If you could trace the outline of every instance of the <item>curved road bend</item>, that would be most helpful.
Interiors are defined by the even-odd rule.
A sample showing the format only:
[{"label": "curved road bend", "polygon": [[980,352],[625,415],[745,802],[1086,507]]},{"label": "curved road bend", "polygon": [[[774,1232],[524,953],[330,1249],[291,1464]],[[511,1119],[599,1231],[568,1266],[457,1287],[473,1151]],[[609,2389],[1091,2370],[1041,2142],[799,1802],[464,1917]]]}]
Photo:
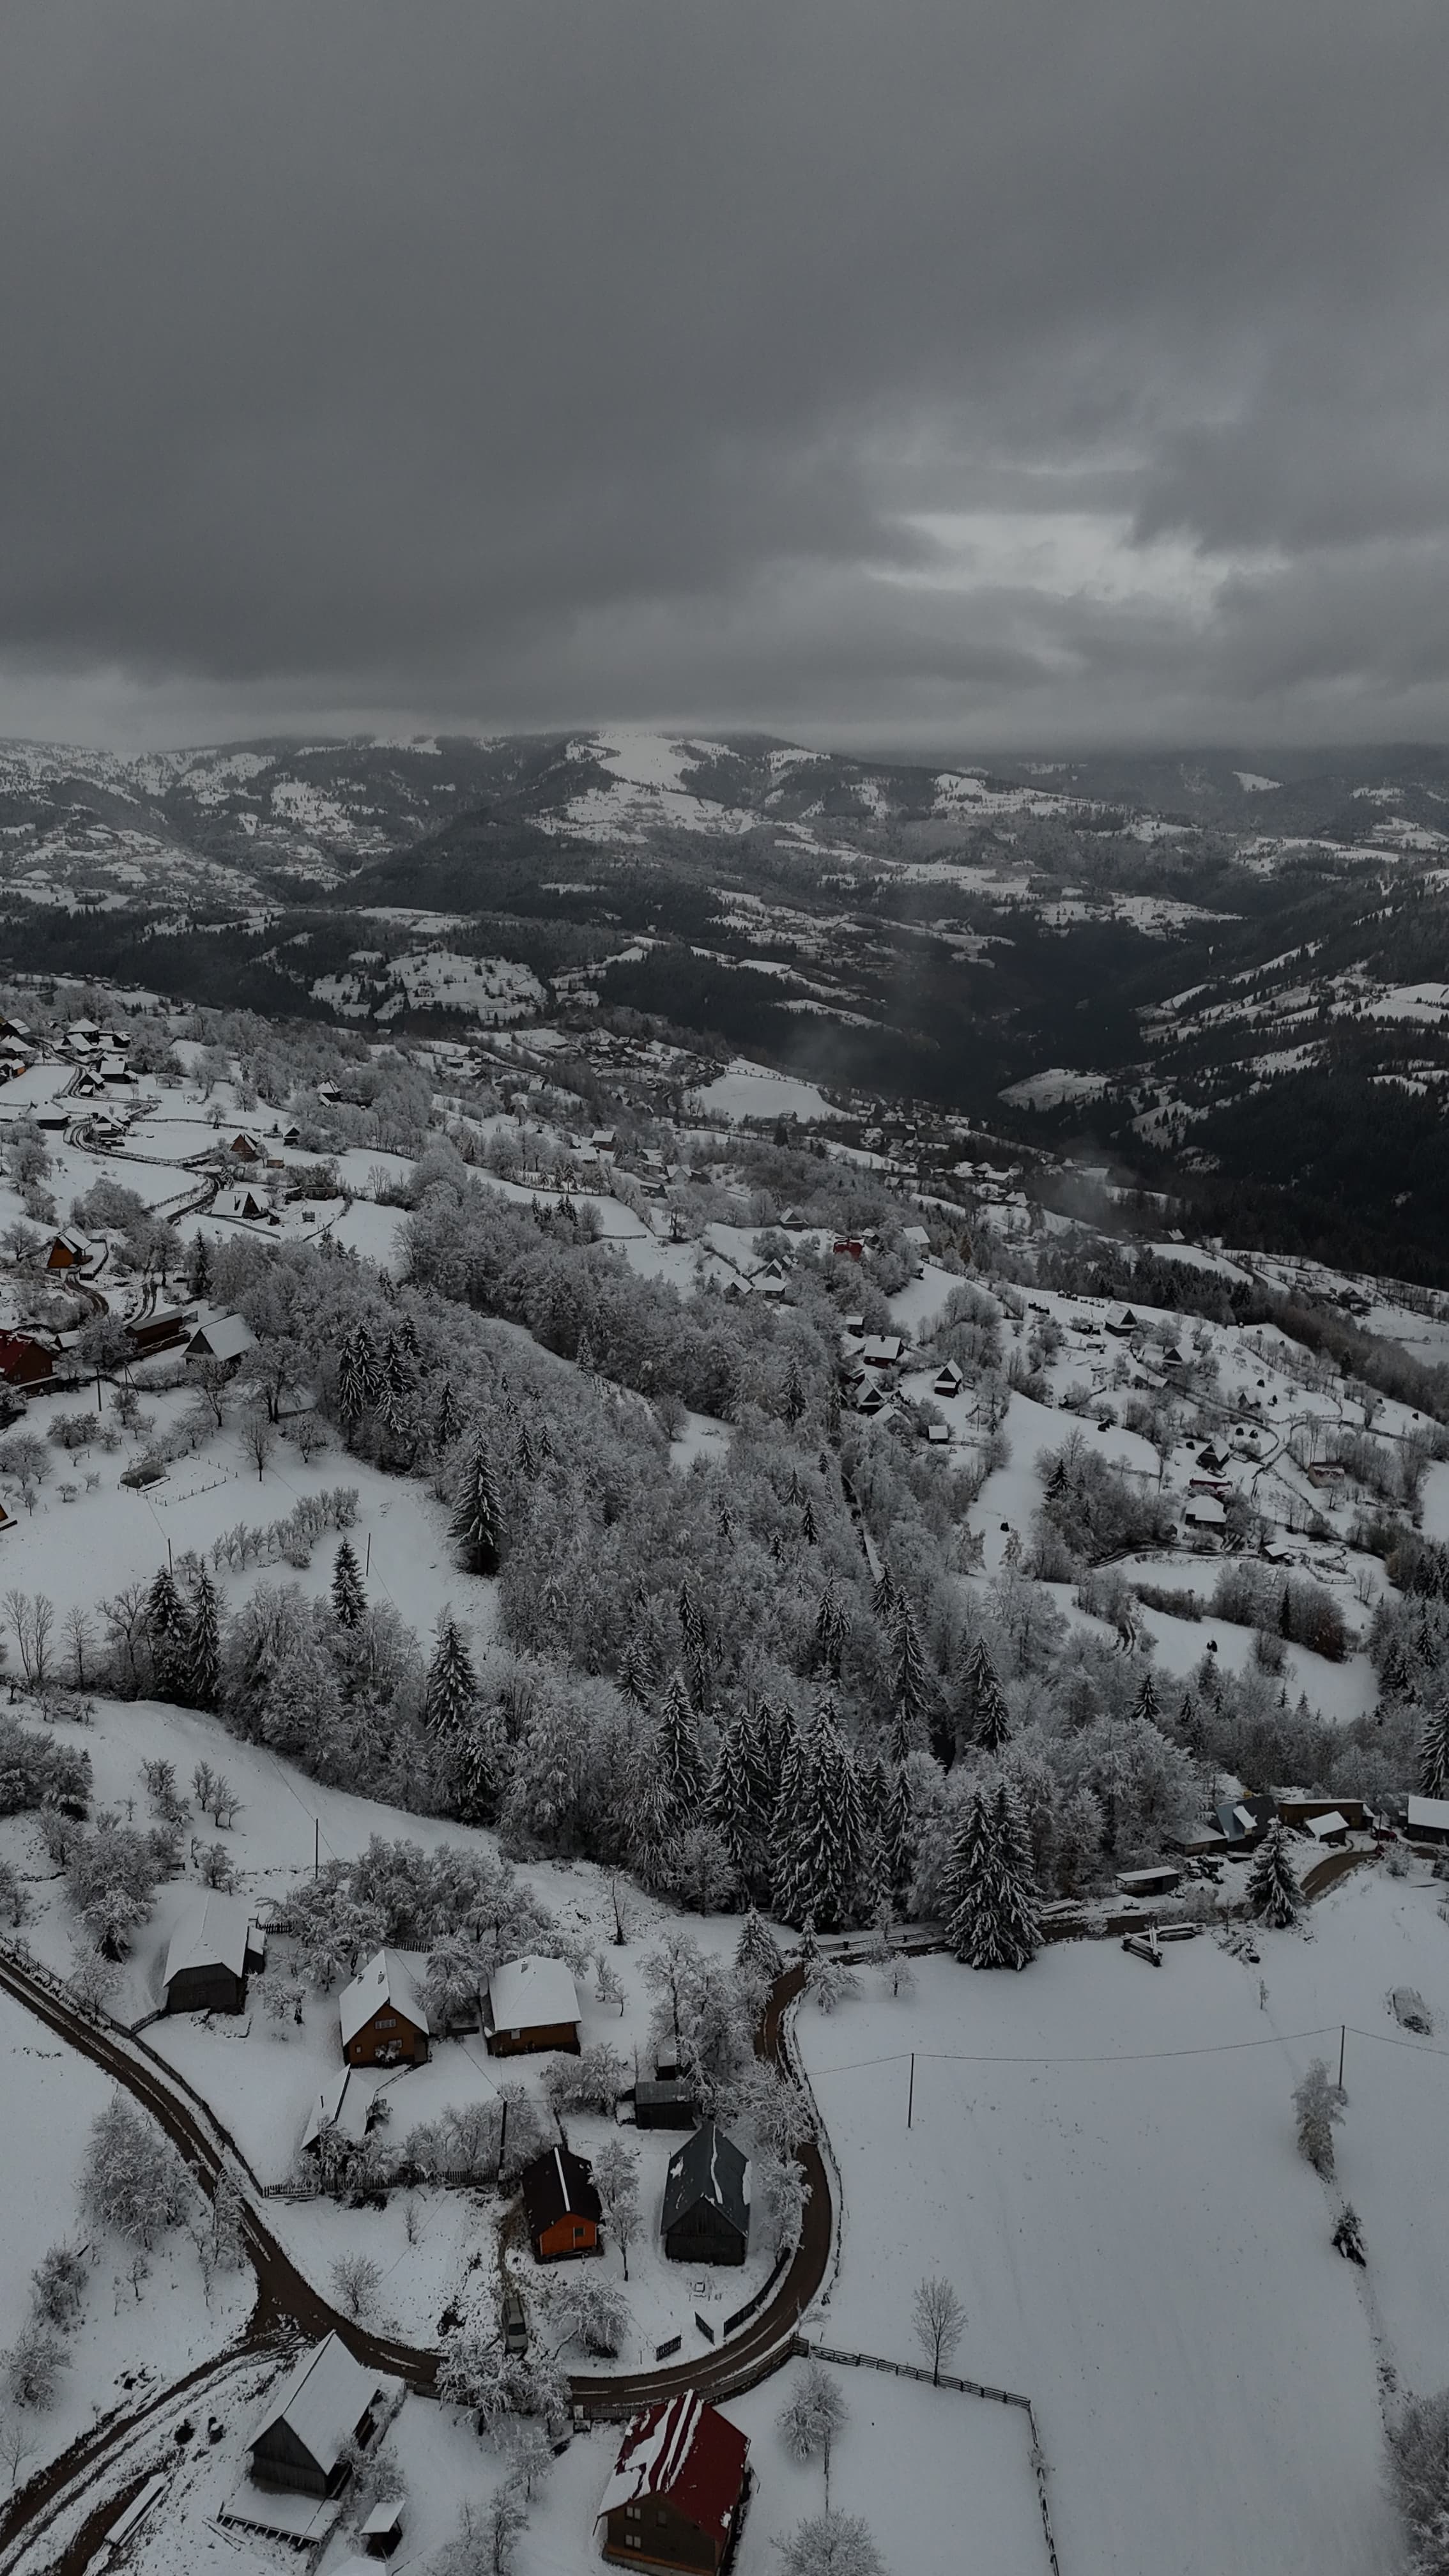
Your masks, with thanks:
[{"label": "curved road bend", "polygon": [[[244,2335],[130,2412],[78,2439],[17,2495],[0,2518],[0,2556],[56,2518],[146,2420],[233,2367],[239,2358],[284,2343],[291,2332],[316,2341],[336,2329],[361,2360],[423,2394],[434,2393],[439,2353],[374,2333],[330,2303],[301,2272],[271,2232],[252,2193],[257,2183],[237,2150],[221,2145],[161,2061],[148,2059],[49,1985],[0,1954],[0,1987],[129,2092],[164,2130],[209,2198],[226,2170],[242,2195],[242,2240],[259,2288]],[[627,2375],[577,2377],[570,2381],[571,2398],[587,2414],[618,2414],[691,2388],[715,2397],[746,2387],[789,2359],[798,2320],[825,2278],[833,2236],[834,2212],[826,2163],[812,2138],[798,2156],[809,2190],[801,2237],[789,2267],[769,2301],[725,2349],[667,2368]],[[770,1992],[755,2041],[757,2053],[790,2073],[785,2036],[787,2012],[804,1983],[801,1968],[785,1969]],[[84,2526],[92,2549],[121,2500],[111,2495]]]}]

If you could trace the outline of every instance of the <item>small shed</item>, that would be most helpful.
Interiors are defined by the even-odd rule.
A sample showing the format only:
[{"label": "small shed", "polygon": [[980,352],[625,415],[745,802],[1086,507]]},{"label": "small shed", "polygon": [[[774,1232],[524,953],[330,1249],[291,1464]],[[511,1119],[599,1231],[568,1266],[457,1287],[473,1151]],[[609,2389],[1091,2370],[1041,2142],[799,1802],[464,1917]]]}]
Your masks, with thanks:
[{"label": "small shed", "polygon": [[964,1373],[955,1361],[946,1361],[933,1382],[933,1394],[939,1399],[952,1400],[958,1396],[964,1383]]},{"label": "small shed", "polygon": [[428,2055],[430,2024],[415,1977],[396,1952],[381,1948],[342,1992],[339,2004],[341,2037],[344,2057],[349,2066],[391,2065],[424,2062]]},{"label": "small shed", "polygon": [[301,2140],[301,2153],[317,2156],[326,2138],[344,2147],[358,2147],[366,2136],[375,2097],[367,2073],[346,2065],[329,2076],[314,2098]]},{"label": "small shed", "polygon": [[666,2178],[661,2225],[664,2251],[668,2260],[723,2265],[742,2265],[747,2255],[750,2211],[747,2157],[712,2121],[707,2119],[670,2161]]},{"label": "small shed", "polygon": [[1328,1813],[1307,1818],[1304,1829],[1314,1841],[1326,1847],[1342,1846],[1347,1843],[1350,1827],[1347,1819],[1338,1809],[1331,1809]]},{"label": "small shed", "polygon": [[132,1347],[132,1356],[139,1358],[181,1345],[185,1340],[192,1319],[178,1309],[159,1307],[150,1313],[129,1320],[127,1328]]},{"label": "small shed", "polygon": [[1115,1883],[1120,1894],[1135,1898],[1153,1898],[1173,1894],[1181,1884],[1181,1871],[1170,1863],[1117,1873]]},{"label": "small shed", "polygon": [[635,2121],[637,2127],[644,2129],[670,2129],[693,2130],[699,2115],[699,2104],[692,2086],[682,2078],[657,2078],[637,2082],[634,2089]]},{"label": "small shed", "polygon": [[572,1974],[564,1960],[530,1955],[502,1966],[490,1980],[484,2023],[486,2045],[490,2054],[505,2055],[551,2050],[580,2051],[579,2008]]},{"label": "small shed", "polygon": [[1449,1800],[1416,1796],[1410,1796],[1407,1805],[1406,1830],[1409,1841],[1433,1845],[1449,1844]]},{"label": "small shed", "polygon": [[735,2425],[690,2389],[637,2415],[628,2424],[595,2520],[604,2524],[602,2555],[608,2562],[656,2571],[699,2570],[718,2576],[734,2549],[749,2485],[748,2441]]},{"label": "small shed", "polygon": [[163,1974],[167,2014],[199,2010],[238,2012],[245,2007],[247,1973],[257,1973],[265,1966],[265,1937],[256,1929],[245,1901],[217,1889],[192,1898],[179,1918],[168,1948]]},{"label": "small shed", "polygon": [[363,2447],[373,2438],[384,2402],[384,2388],[377,2375],[361,2367],[335,2332],[298,2362],[249,2445],[252,2477],[257,2484],[324,2498],[338,2493],[348,2474],[347,2452],[354,2442]]},{"label": "small shed", "polygon": [[360,2532],[366,2554],[373,2558],[388,2558],[394,2554],[401,2540],[405,2511],[405,2499],[396,2496],[382,2498],[363,2521]]},{"label": "small shed", "polygon": [[521,2178],[526,2220],[535,2259],[542,2263],[600,2254],[602,2210],[589,2163],[561,2145],[546,2151],[526,2167]]}]

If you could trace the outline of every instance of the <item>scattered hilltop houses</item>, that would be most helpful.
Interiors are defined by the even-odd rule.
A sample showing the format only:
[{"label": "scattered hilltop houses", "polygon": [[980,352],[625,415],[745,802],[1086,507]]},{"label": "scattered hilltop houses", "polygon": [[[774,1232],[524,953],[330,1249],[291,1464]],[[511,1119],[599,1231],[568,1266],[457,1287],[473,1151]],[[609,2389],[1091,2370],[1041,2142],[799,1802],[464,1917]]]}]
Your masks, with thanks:
[{"label": "scattered hilltop houses", "polygon": [[214,1319],[196,1330],[187,1343],[183,1356],[187,1363],[211,1360],[236,1365],[255,1345],[255,1338],[245,1319],[238,1315],[229,1314]]},{"label": "scattered hilltop houses", "polygon": [[251,2476],[259,2486],[321,2498],[333,2497],[347,2481],[351,2446],[366,2447],[375,2434],[386,2401],[381,2379],[359,2364],[335,2332],[299,2360],[249,2444]]},{"label": "scattered hilltop houses", "polygon": [[544,2152],[526,2167],[521,2178],[526,2223],[535,2259],[541,2263],[601,2254],[602,2207],[589,2164],[562,2144]]},{"label": "scattered hilltop houses", "polygon": [[245,2008],[247,1975],[264,1970],[266,1954],[265,1936],[256,1925],[245,1900],[219,1890],[209,1890],[191,1899],[178,1919],[167,1953],[163,1973],[166,2012],[208,2011],[239,2012]]},{"label": "scattered hilltop houses", "polygon": [[742,2266],[748,2251],[750,2208],[747,2157],[712,2121],[707,2119],[670,2161],[666,2177],[661,2224],[663,2248],[668,2259],[680,2262]]},{"label": "scattered hilltop houses", "polygon": [[396,1952],[380,1948],[343,1991],[338,2005],[344,2062],[351,2067],[424,2063],[429,2053],[430,2023],[415,1976]]},{"label": "scattered hilltop houses", "polygon": [[579,2008],[572,1974],[563,1960],[530,1955],[499,1968],[490,1981],[483,2026],[489,2054],[506,2055],[552,2050],[580,2053]]},{"label": "scattered hilltop houses", "polygon": [[738,2537],[749,2488],[748,2441],[734,2424],[691,2390],[636,2415],[628,2424],[595,2521],[604,2527],[602,2554],[607,2562],[659,2571],[702,2570],[713,2576],[723,2569]]}]

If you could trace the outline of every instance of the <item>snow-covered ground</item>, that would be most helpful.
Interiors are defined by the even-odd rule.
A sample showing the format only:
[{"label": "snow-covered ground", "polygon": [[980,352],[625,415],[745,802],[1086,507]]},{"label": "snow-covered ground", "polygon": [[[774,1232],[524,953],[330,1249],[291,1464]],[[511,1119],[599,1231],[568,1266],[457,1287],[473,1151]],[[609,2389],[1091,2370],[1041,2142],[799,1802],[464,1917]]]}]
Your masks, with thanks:
[{"label": "snow-covered ground", "polygon": [[741,1058],[734,1060],[726,1072],[697,1092],[692,1105],[698,1113],[730,1122],[794,1117],[803,1124],[830,1119],[837,1114],[814,1085]]},{"label": "snow-covered ground", "polygon": [[[1449,1942],[1431,1888],[1368,1873],[1348,1881],[1313,1912],[1312,1935],[1263,1936],[1261,1966],[1245,1965],[1206,1939],[1175,1949],[1157,1974],[1105,1943],[1054,1947],[1018,1979],[923,1961],[913,1999],[863,2001],[799,2023],[802,2051],[841,2165],[849,2218],[826,2330],[829,2341],[913,2359],[910,2294],[926,2273],[952,2279],[967,2311],[957,2370],[1030,2393],[1039,2411],[1063,2566],[1077,2576],[1217,2576],[1250,2564],[1284,2576],[1353,2576],[1399,2563],[1383,2487],[1378,2365],[1418,2392],[1449,2379],[1449,2169],[1442,2152],[1449,2074],[1441,2044],[1407,2040],[1386,2010],[1389,1987],[1413,1982],[1449,2027]],[[1340,2023],[1349,2025],[1339,2182],[1365,2222],[1367,2283],[1331,2249],[1335,2200],[1295,2151],[1291,2093],[1314,2054],[1337,2060]],[[916,2051],[912,2126],[906,2127],[911,2050]]]}]

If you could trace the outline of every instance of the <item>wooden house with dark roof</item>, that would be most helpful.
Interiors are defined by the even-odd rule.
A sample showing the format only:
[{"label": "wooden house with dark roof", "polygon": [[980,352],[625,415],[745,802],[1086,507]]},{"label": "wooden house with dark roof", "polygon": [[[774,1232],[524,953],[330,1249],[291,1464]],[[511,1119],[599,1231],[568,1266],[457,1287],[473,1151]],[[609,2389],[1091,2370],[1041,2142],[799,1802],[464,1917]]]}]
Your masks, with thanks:
[{"label": "wooden house with dark roof", "polygon": [[629,2421],[595,2521],[604,2525],[602,2555],[607,2562],[657,2571],[703,2571],[703,2576],[720,2576],[735,2550],[749,2489],[748,2440],[737,2427],[693,2391],[685,2391],[666,2402],[649,2407]]},{"label": "wooden house with dark roof", "polygon": [[707,2120],[669,2161],[660,2224],[665,2257],[680,2262],[742,2266],[747,2255],[750,2213],[747,2157],[711,2120]]},{"label": "wooden house with dark roof", "polygon": [[602,2252],[601,2235],[602,2208],[590,2165],[562,2144],[546,2151],[525,2168],[521,2180],[526,2222],[536,2261],[545,2262],[585,2257]]}]

